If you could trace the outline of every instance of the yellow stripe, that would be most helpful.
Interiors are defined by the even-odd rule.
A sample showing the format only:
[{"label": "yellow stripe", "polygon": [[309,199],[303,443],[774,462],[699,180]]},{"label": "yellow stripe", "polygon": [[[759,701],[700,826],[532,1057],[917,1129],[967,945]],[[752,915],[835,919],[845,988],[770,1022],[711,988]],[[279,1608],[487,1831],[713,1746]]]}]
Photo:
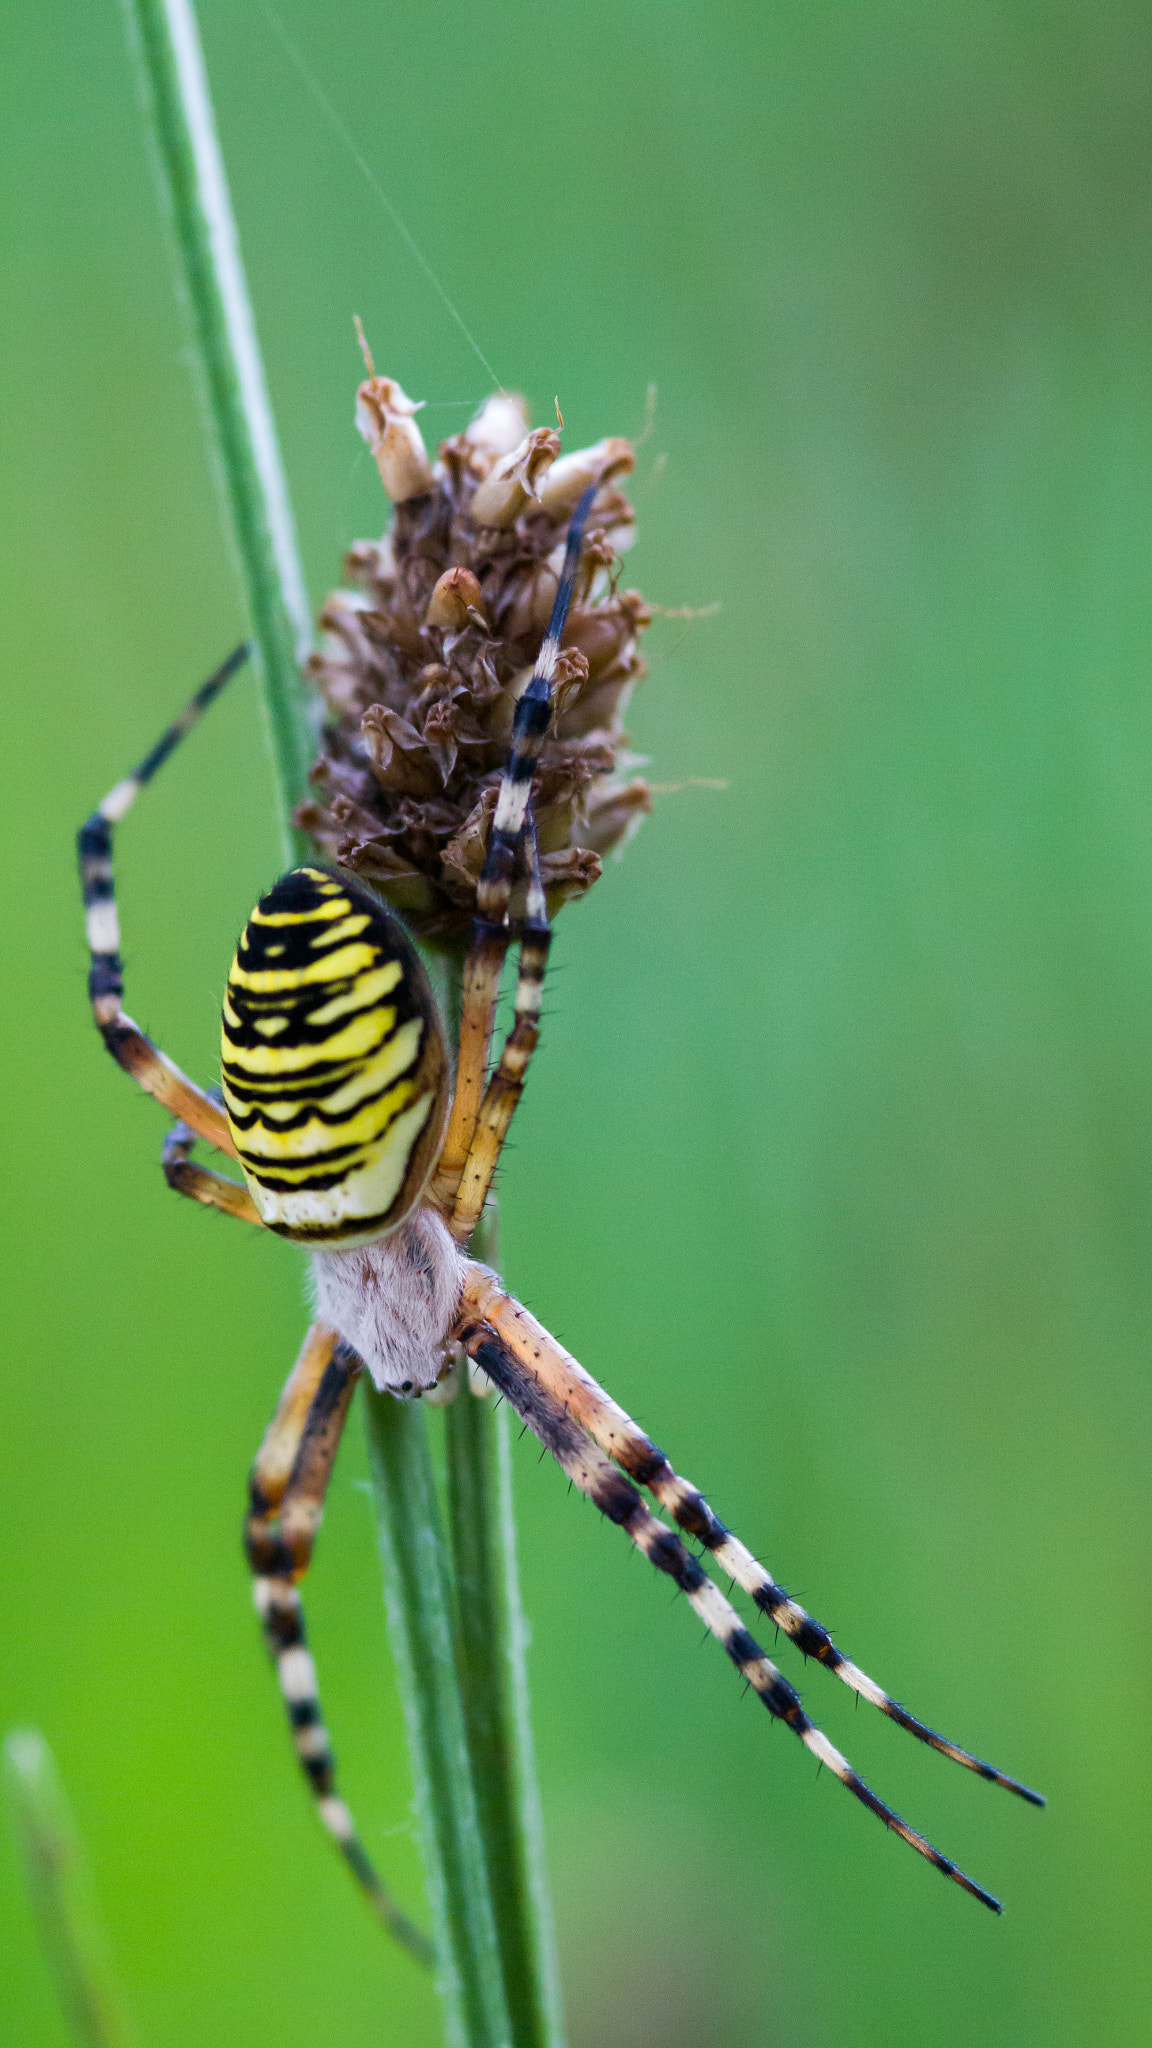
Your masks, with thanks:
[{"label": "yellow stripe", "polygon": [[311,947],[331,945],[334,940],[354,937],[361,933],[370,925],[371,921],[367,914],[351,915],[343,921],[323,930],[308,942]]},{"label": "yellow stripe", "polygon": [[402,962],[393,960],[374,972],[358,977],[352,989],[336,997],[319,1008],[306,1012],[306,1023],[312,1027],[322,1026],[353,1010],[358,1010],[390,993],[403,977]]},{"label": "yellow stripe", "polygon": [[379,949],[370,944],[350,944],[302,968],[247,971],[235,962],[229,979],[238,990],[250,990],[255,993],[293,991],[305,985],[314,985],[348,979],[375,965],[379,957]]},{"label": "yellow stripe", "polygon": [[291,912],[263,912],[256,908],[248,923],[271,927],[296,927],[314,922],[334,920],[351,912],[351,905],[345,897],[338,900],[320,903],[305,911]]},{"label": "yellow stripe", "polygon": [[317,1061],[338,1062],[368,1057],[395,1028],[396,1014],[395,1008],[380,1006],[354,1018],[346,1028],[316,1045],[249,1048],[235,1045],[225,1032],[222,1036],[222,1054],[225,1062],[247,1073],[286,1077],[293,1072],[304,1070]]},{"label": "yellow stripe", "polygon": [[262,1121],[240,1135],[243,1151],[249,1161],[253,1158],[280,1166],[300,1166],[304,1171],[311,1156],[328,1153],[343,1146],[375,1147],[396,1115],[410,1103],[415,1093],[415,1083],[410,1079],[402,1079],[379,1100],[368,1105],[358,1115],[346,1119],[335,1127],[315,1116],[298,1129],[277,1132]]},{"label": "yellow stripe", "polygon": [[269,927],[292,927],[319,921],[329,921],[351,914],[352,905],[347,896],[342,893],[303,911],[289,912],[264,912],[257,905],[248,922]]}]

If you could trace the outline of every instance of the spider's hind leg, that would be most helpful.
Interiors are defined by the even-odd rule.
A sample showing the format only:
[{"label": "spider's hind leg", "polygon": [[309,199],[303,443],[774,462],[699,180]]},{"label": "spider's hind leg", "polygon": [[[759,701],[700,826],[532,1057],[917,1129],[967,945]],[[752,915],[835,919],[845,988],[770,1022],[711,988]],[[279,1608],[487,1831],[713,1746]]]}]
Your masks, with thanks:
[{"label": "spider's hind leg", "polygon": [[798,1695],[742,1623],[738,1613],[673,1531],[653,1516],[634,1485],[600,1449],[570,1411],[516,1355],[498,1332],[480,1319],[470,1319],[465,1308],[456,1332],[467,1353],[479,1364],[568,1476],[607,1518],[619,1525],[655,1568],[670,1576],[772,1716],[785,1722],[810,1753],[887,1826],[939,1870],[995,1912],[1001,1912],[1000,1903],[878,1798],[805,1712]]},{"label": "spider's hind leg", "polygon": [[286,1707],[297,1755],[315,1799],[318,1814],[384,1926],[417,1960],[429,1965],[433,1959],[430,1943],[401,1910],[380,1879],[360,1841],[351,1814],[336,1790],[335,1761],[321,1714],[314,1663],[306,1644],[302,1606],[297,1584],[308,1568],[328,1485],[360,1365],[357,1355],[332,1331],[317,1323],[310,1329],[253,1466],[245,1537],[247,1554],[255,1576],[254,1597]]},{"label": "spider's hind leg", "polygon": [[721,1522],[698,1489],[675,1472],[663,1452],[593,1378],[523,1306],[505,1293],[494,1273],[471,1261],[465,1271],[464,1304],[495,1329],[517,1358],[596,1442],[637,1484],[645,1487],[685,1533],[700,1541],[722,1571],[746,1592],[770,1621],[782,1629],[804,1654],[823,1664],[855,1692],[925,1744],[981,1776],[1041,1807],[1045,1802],[1040,1794],[946,1739],[906,1710],[839,1649],[826,1629],[791,1598],[746,1546]]}]

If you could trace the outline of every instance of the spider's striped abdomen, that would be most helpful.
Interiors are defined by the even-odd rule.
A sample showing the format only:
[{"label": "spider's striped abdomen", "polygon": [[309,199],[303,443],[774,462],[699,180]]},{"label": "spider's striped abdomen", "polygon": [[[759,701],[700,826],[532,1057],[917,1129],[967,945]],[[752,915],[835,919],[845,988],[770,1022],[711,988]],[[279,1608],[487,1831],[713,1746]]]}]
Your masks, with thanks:
[{"label": "spider's striped abdomen", "polygon": [[420,961],[399,925],[362,886],[316,868],[301,868],[284,876],[251,913],[230,972],[223,1009],[222,1082],[229,1125],[252,1197],[266,1226],[294,1240],[322,1246],[368,1243],[398,1225],[417,1203],[439,1154],[446,1108],[446,1057],[434,1000]]}]

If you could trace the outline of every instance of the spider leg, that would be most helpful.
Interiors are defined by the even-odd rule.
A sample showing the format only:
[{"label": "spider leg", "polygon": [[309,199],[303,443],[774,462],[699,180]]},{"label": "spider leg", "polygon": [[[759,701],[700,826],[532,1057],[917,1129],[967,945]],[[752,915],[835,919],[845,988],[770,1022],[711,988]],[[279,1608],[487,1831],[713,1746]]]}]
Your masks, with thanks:
[{"label": "spider leg", "polygon": [[996,1913],[1001,1904],[879,1799],[805,1712],[798,1695],[742,1623],[735,1609],[674,1532],[652,1515],[635,1486],[624,1476],[537,1376],[523,1365],[500,1334],[480,1319],[467,1320],[467,1311],[456,1333],[462,1343],[569,1477],[607,1518],[621,1527],[654,1567],[670,1576],[772,1716],[784,1722],[805,1746],[867,1808],[940,1871]]},{"label": "spider leg", "polygon": [[563,568],[548,629],[531,678],[515,709],[511,750],[502,776],[486,855],[477,890],[477,912],[464,973],[461,1026],[455,1091],[434,1192],[448,1203],[454,1197],[469,1154],[485,1094],[487,1064],[504,957],[513,935],[507,915],[516,857],[530,811],[532,783],[550,721],[552,684],[579,563],[585,526],[599,483],[592,483],[582,496],[569,523]]},{"label": "spider leg", "polygon": [[463,973],[461,1013],[455,1086],[446,1134],[431,1192],[451,1210],[469,1149],[486,1083],[488,1059],[503,964],[511,934],[505,927],[490,929],[476,920]]},{"label": "spider leg", "polygon": [[162,1152],[162,1169],[168,1185],[172,1190],[215,1209],[261,1228],[265,1226],[246,1187],[221,1174],[192,1161],[190,1155],[199,1134],[188,1124],[178,1120],[165,1136]]},{"label": "spider leg", "polygon": [[646,1487],[681,1529],[704,1544],[719,1569],[749,1594],[759,1609],[794,1641],[803,1653],[825,1665],[852,1690],[931,1748],[1039,1807],[1045,1804],[1043,1796],[944,1738],[906,1710],[838,1649],[827,1630],[786,1593],[741,1541],[727,1529],[695,1486],[675,1473],[663,1452],[557,1340],[519,1303],[505,1293],[490,1270],[470,1261],[465,1274],[463,1301],[475,1315],[494,1328],[516,1357],[597,1443],[638,1484]]},{"label": "spider leg", "polygon": [[379,1878],[356,1833],[351,1814],[336,1790],[335,1762],[321,1714],[314,1663],[306,1645],[302,1606],[296,1583],[307,1570],[323,1510],[324,1499],[360,1365],[357,1355],[331,1330],[315,1323],[310,1329],[256,1457],[250,1480],[250,1504],[245,1526],[246,1552],[254,1573],[254,1597],[286,1707],[297,1756],[311,1788],[319,1817],[344,1857],[360,1887],[387,1930],[421,1962],[433,1961],[430,1943],[401,1910]]},{"label": "spider leg", "polygon": [[480,1216],[510,1124],[522,1094],[529,1062],[538,1042],[540,1011],[551,933],[541,875],[535,821],[530,813],[524,822],[522,838],[527,868],[526,913],[521,935],[513,1023],[480,1106],[449,1225],[458,1242],[467,1243]]},{"label": "spider leg", "polygon": [[122,1009],[123,977],[112,865],[113,827],[123,818],[142,789],[246,659],[249,651],[246,643],[237,648],[194,695],[186,707],[131,775],[119,782],[81,828],[76,842],[90,956],[88,991],[94,1020],[109,1052],[135,1080],[177,1118],[190,1125],[200,1137],[230,1156],[237,1156],[223,1111],[152,1043]]}]

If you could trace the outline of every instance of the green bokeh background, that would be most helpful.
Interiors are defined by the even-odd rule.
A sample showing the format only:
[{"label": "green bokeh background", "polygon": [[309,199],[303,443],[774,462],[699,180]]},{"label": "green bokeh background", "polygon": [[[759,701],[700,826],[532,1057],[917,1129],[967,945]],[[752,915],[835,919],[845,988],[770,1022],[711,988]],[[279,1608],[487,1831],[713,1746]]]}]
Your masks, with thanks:
[{"label": "green bokeh background", "polygon": [[[997,1923],[879,1830],[740,1690],[690,1614],[523,1443],[516,1469],[535,1719],[574,2048],[1143,2045],[1148,2029],[1150,1271],[1152,1236],[1152,285],[1152,18],[1142,4],[524,4],[429,0],[420,10],[283,0],[284,18],[502,379],[564,409],[570,444],[642,426],[649,379],[660,398],[638,485],[642,537],[627,573],[664,606],[720,604],[705,621],[659,620],[631,729],[656,778],[725,777],[728,789],[669,795],[590,900],[560,920],[548,1031],[502,1180],[508,1276],[867,1667],[931,1719],[1049,1792],[1041,1816],[929,1756],[812,1669],[805,1697],[873,1784],[1008,1902]],[[305,1808],[254,1629],[236,1533],[245,1470],[304,1322],[298,1256],[165,1196],[157,1168],[163,1121],[102,1056],[86,1017],[71,832],[243,628],[117,8],[49,0],[12,20],[2,68],[6,920],[3,1719],[42,1726],[70,1787],[145,2048],[440,2040],[432,1992],[374,1932]],[[203,0],[202,30],[313,598],[335,581],[343,545],[383,524],[379,483],[350,423],[358,311],[382,365],[428,403],[429,438],[459,429],[489,379],[290,68],[255,0]],[[218,996],[237,930],[278,860],[254,688],[241,681],[124,829],[120,865],[131,1009],[194,1074],[212,1078]],[[313,1632],[347,1786],[372,1848],[408,1899],[420,1895],[405,1758],[354,1422],[310,1589]],[[65,2041],[7,1844],[0,1847],[0,2036],[36,2048]]]}]

